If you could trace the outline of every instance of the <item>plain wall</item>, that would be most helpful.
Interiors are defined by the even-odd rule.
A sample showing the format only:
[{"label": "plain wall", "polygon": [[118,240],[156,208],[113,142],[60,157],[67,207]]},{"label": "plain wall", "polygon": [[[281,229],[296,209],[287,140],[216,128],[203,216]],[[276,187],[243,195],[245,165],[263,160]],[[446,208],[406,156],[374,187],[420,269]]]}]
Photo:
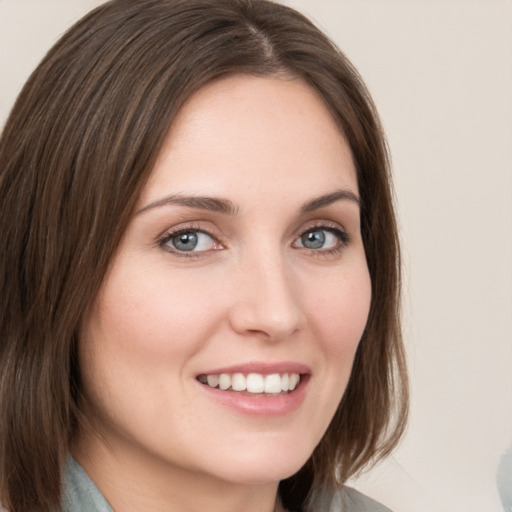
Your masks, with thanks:
[{"label": "plain wall", "polygon": [[[412,388],[412,408],[408,434],[394,456],[352,484],[399,512],[501,512],[495,479],[500,456],[512,442],[512,1],[500,0],[288,0],[288,4],[305,12],[327,31],[360,71],[374,96],[388,134],[394,167],[405,262],[404,319]],[[21,86],[45,52],[71,23],[100,2],[93,0],[0,0],[0,121],[2,125]]]}]

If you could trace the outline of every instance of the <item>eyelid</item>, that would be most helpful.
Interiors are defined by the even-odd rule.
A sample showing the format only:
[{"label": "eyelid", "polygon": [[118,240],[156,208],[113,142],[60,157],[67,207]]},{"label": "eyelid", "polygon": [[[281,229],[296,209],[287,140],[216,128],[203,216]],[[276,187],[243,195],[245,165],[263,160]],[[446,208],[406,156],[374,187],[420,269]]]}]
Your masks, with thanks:
[{"label": "eyelid", "polygon": [[[219,240],[220,237],[215,234],[210,229],[206,229],[196,222],[192,223],[183,223],[168,229],[157,238],[156,242],[159,247],[168,252],[179,257],[187,257],[189,258],[200,257],[208,253],[226,248],[226,244]],[[174,237],[180,234],[188,232],[195,232],[204,234],[211,238],[214,242],[220,246],[220,248],[197,251],[180,251],[166,244]]]},{"label": "eyelid", "polygon": [[[201,257],[213,252],[227,248],[228,244],[217,234],[215,229],[209,229],[204,227],[201,222],[196,221],[189,223],[185,222],[164,231],[161,235],[157,237],[156,245],[167,252],[179,257],[196,258]],[[294,246],[297,248],[302,249],[318,256],[327,255],[341,251],[352,242],[352,237],[340,223],[332,221],[321,220],[317,220],[304,224],[299,231],[297,230],[293,240],[292,246],[306,233],[313,230],[325,230],[335,235],[340,242],[334,247],[323,249],[313,249],[302,246]],[[196,232],[205,234],[221,247],[198,251],[181,251],[165,244],[172,238],[182,233]]]},{"label": "eyelid", "polygon": [[337,222],[325,220],[316,220],[311,222],[305,223],[297,232],[296,236],[300,236],[305,233],[312,230],[319,229],[324,229],[333,232],[340,232],[345,234],[349,236],[347,229],[341,224]]},{"label": "eyelid", "polygon": [[323,249],[311,249],[303,246],[295,246],[299,249],[305,250],[312,254],[319,256],[333,254],[341,251],[352,242],[352,237],[344,227],[338,223],[330,221],[314,221],[314,222],[301,228],[297,235],[295,237],[292,246],[305,234],[311,231],[320,230],[328,231],[338,238],[339,242],[335,247]]}]

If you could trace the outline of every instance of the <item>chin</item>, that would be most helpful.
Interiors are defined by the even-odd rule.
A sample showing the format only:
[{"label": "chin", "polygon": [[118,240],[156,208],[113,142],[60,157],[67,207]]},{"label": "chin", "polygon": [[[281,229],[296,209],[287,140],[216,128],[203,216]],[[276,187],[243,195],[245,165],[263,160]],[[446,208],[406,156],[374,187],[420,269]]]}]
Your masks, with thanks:
[{"label": "chin", "polygon": [[244,468],[237,470],[219,471],[216,475],[217,478],[237,484],[248,485],[264,485],[273,483],[277,483],[295,474],[301,469],[302,465],[279,464],[277,465],[272,465],[248,468]]},{"label": "chin", "polygon": [[[278,482],[291,476],[298,472],[308,460],[311,454],[312,450],[299,450],[296,444],[294,449],[282,449],[272,450],[258,449],[254,450],[253,454],[246,452],[239,452],[237,458],[230,457],[221,464],[216,463],[216,475],[222,479],[236,483],[243,484],[258,485]],[[243,457],[239,456],[243,453]]]}]

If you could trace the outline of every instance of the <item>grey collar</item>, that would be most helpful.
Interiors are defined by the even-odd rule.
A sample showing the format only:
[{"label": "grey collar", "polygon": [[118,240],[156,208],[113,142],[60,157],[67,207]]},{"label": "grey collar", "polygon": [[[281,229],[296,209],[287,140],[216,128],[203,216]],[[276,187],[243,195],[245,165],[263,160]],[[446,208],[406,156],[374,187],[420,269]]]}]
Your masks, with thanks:
[{"label": "grey collar", "polygon": [[61,512],[114,512],[109,504],[100,491],[92,481],[84,470],[73,457],[69,456],[67,462],[63,482],[63,488],[61,508]]}]

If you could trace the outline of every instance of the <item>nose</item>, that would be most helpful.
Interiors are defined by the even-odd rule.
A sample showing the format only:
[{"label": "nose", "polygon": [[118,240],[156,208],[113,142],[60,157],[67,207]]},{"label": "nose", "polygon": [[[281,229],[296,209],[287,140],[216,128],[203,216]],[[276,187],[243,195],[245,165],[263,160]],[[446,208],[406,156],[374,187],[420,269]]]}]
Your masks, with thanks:
[{"label": "nose", "polygon": [[303,328],[305,324],[305,317],[301,304],[299,289],[297,283],[282,257],[266,255],[254,258],[246,264],[238,268],[236,284],[238,291],[235,295],[236,299],[230,310],[230,324],[235,331],[244,335],[259,335],[269,340],[276,341],[285,339]]}]

